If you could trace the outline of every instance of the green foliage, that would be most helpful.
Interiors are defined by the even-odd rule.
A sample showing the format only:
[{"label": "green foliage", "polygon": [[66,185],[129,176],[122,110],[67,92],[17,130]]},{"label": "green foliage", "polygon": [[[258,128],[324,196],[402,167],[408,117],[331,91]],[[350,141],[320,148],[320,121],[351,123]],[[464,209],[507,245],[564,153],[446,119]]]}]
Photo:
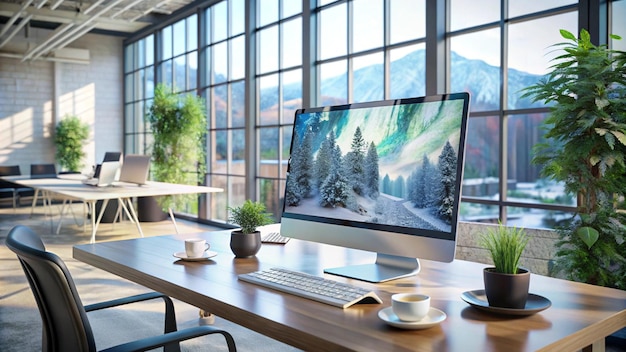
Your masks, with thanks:
[{"label": "green foliage", "polygon": [[590,249],[597,241],[599,237],[599,232],[593,228],[592,227],[584,226],[586,227],[581,227],[576,230],[576,233],[580,238],[587,246]]},{"label": "green foliage", "polygon": [[[626,290],[626,214],[622,212],[616,212],[611,205],[604,205],[591,215],[579,214],[568,225],[557,229],[560,238],[557,244],[557,259],[555,263],[555,273],[563,273],[567,279]],[[590,246],[587,238],[583,229],[595,229],[599,234],[596,241]]]},{"label": "green foliage", "polygon": [[259,202],[253,202],[250,200],[246,200],[242,206],[233,208],[234,207],[228,207],[230,214],[229,221],[240,226],[243,233],[246,234],[254,233],[257,227],[273,223],[273,220],[270,214],[266,212],[266,208],[264,204]]},{"label": "green foliage", "polygon": [[79,171],[82,166],[81,161],[85,154],[83,146],[89,135],[89,125],[83,122],[76,116],[66,116],[58,123],[55,130],[54,143],[56,147],[56,151],[55,156],[62,169],[70,171]]},{"label": "green foliage", "polygon": [[[624,225],[624,214],[617,212],[614,206],[615,199],[624,198],[626,181],[626,52],[610,49],[605,45],[594,46],[588,32],[583,29],[578,39],[570,32],[561,29],[561,35],[567,41],[554,45],[565,52],[555,58],[552,71],[536,84],[527,88],[523,97],[532,97],[534,101],[553,103],[549,117],[544,122],[546,142],[535,146],[533,162],[543,165],[542,172],[545,176],[564,183],[566,192],[579,196],[577,213],[570,223],[558,229],[561,238],[557,245],[556,272],[565,273],[569,279],[625,289],[624,276],[626,272],[624,236],[626,232]],[[622,39],[613,34],[612,39]]]},{"label": "green foliage", "polygon": [[[205,104],[203,99],[192,94],[178,95],[174,94],[171,88],[163,84],[159,84],[155,89],[154,100],[147,117],[153,133],[152,156],[152,163],[151,168],[153,179],[157,181],[180,184],[197,184],[203,182],[206,168],[205,151],[206,121]],[[162,208],[179,207],[190,201],[190,197],[178,196],[176,198],[170,197],[164,197],[159,201]],[[197,172],[197,178],[191,176]]]},{"label": "green foliage", "polygon": [[497,273],[516,274],[518,270],[519,261],[522,253],[527,245],[529,239],[526,235],[524,229],[513,227],[506,227],[501,223],[494,229],[488,229],[486,233],[482,234],[479,240],[480,244],[486,248],[490,253]]},{"label": "green foliage", "polygon": [[[589,33],[583,29],[578,40],[571,32],[561,30],[561,34],[567,41],[554,46],[565,51],[553,60],[552,71],[536,84],[525,89],[524,97],[532,97],[533,101],[553,102],[550,115],[544,122],[547,142],[535,145],[533,163],[543,165],[542,171],[545,176],[564,182],[568,193],[581,195],[582,202],[579,206],[581,212],[594,212],[600,202],[611,198],[614,193],[623,194],[626,181],[626,165],[624,157],[626,150],[626,53],[609,49],[605,45],[597,46],[591,43]],[[611,36],[617,40],[619,36]]]}]

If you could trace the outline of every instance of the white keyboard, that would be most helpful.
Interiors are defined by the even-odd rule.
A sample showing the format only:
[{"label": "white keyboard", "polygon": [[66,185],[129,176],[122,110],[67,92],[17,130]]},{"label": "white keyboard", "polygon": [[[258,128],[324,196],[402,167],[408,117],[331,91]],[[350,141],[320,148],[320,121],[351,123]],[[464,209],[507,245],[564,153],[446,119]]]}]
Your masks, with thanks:
[{"label": "white keyboard", "polygon": [[262,243],[268,243],[283,244],[287,243],[290,239],[289,237],[285,237],[281,236],[279,232],[271,232],[266,235],[262,237]]},{"label": "white keyboard", "polygon": [[320,277],[304,273],[278,268],[258,271],[246,274],[242,274],[238,276],[240,280],[299,296],[345,309],[357,303],[382,303],[382,300],[374,292],[351,285]]}]

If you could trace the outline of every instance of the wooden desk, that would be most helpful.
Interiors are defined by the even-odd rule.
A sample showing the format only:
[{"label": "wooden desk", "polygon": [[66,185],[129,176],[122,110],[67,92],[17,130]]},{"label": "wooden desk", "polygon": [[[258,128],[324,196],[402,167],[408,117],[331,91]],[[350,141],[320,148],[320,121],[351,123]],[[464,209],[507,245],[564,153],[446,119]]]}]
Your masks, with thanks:
[{"label": "wooden desk", "polygon": [[[189,235],[206,238],[218,255],[206,262],[179,262],[171,254],[184,249],[183,236],[163,236],[74,246],[73,251],[74,258],[190,304],[207,310],[233,322],[304,350],[319,351],[362,350],[383,351],[573,351],[592,345],[595,350],[604,350],[604,337],[626,326],[626,291],[594,286],[535,275],[531,276],[531,292],[548,298],[553,302],[551,307],[535,315],[515,318],[493,315],[473,308],[459,298],[462,292],[482,288],[482,269],[484,265],[459,260],[452,263],[421,261],[422,269],[417,276],[379,284],[373,284],[329,275],[325,277],[376,290],[384,304],[356,305],[344,310],[237,280],[238,274],[277,266],[281,266],[322,276],[323,267],[374,261],[374,254],[291,239],[286,245],[263,245],[256,257],[249,259],[235,259],[229,248],[230,230]],[[427,330],[400,330],[388,326],[376,316],[380,309],[390,306],[390,295],[399,292],[421,292],[431,295],[433,307],[443,310],[448,318],[439,325]]]},{"label": "wooden desk", "polygon": [[[71,200],[84,202],[89,204],[94,214],[91,218],[92,232],[91,243],[95,242],[96,232],[109,200],[117,199],[137,227],[139,233],[143,238],[143,233],[133,206],[131,199],[135,197],[142,197],[200,193],[222,192],[221,188],[166,183],[149,181],[144,185],[140,185],[124,183],[116,183],[112,186],[104,187],[98,187],[85,185],[80,180],[85,177],[78,174],[78,177],[73,176],[54,178],[36,178],[32,179],[28,176],[12,176],[3,178],[22,186],[35,189],[35,198],[32,203],[35,204],[37,194],[42,191],[64,199],[60,212],[60,217],[57,232],[60,227],[66,207],[66,201]],[[104,201],[99,214],[95,215],[96,203],[100,200]]]}]

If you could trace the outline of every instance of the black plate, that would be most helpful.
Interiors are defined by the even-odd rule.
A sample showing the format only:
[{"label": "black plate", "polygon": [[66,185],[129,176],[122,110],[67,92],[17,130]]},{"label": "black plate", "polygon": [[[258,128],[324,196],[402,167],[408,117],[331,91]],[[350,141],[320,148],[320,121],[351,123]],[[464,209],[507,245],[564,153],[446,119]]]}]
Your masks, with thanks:
[{"label": "black plate", "polygon": [[460,295],[462,299],[469,304],[478,309],[494,313],[509,315],[531,315],[551,307],[551,301],[548,299],[539,295],[529,293],[525,308],[521,309],[497,307],[489,306],[484,289],[479,290],[467,291]]}]

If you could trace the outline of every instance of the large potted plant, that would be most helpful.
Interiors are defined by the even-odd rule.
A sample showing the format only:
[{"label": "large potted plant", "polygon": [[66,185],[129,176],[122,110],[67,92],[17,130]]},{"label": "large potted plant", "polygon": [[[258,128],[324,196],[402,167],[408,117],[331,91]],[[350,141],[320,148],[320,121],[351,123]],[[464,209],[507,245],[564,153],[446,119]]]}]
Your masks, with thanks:
[{"label": "large potted plant", "polygon": [[522,254],[529,240],[523,229],[514,227],[508,227],[500,224],[495,228],[489,228],[479,239],[481,245],[489,251],[494,267],[488,267],[483,270],[485,293],[490,306],[506,308],[522,309],[525,307],[528,295],[530,279],[530,273],[527,269],[519,267],[519,262]]},{"label": "large potted plant", "polygon": [[617,210],[618,201],[624,197],[626,190],[626,53],[591,43],[590,34],[583,28],[578,39],[569,31],[561,30],[561,34],[566,41],[555,45],[564,52],[555,58],[550,72],[536,84],[526,88],[524,96],[550,104],[550,114],[544,122],[546,142],[535,146],[533,162],[542,165],[542,175],[564,183],[566,192],[577,196],[577,209],[570,222],[558,228],[560,239],[557,243],[556,273],[563,273],[568,279],[617,288],[626,289],[626,214]]},{"label": "large potted plant", "polygon": [[[151,176],[153,180],[163,182],[179,184],[194,184],[203,183],[206,168],[205,155],[206,116],[204,99],[192,94],[177,95],[168,85],[160,84],[155,87],[154,98],[147,117],[153,136],[153,142],[150,149],[152,157],[151,170]],[[175,197],[169,196],[158,198],[158,207],[151,198],[142,198],[139,217],[141,221],[157,221],[167,217],[167,214],[161,211],[170,208],[181,208],[193,201],[193,195]]]},{"label": "large potted plant", "polygon": [[56,148],[55,157],[61,169],[67,172],[80,172],[83,165],[81,162],[85,155],[83,148],[85,142],[89,136],[89,125],[80,120],[77,116],[73,116],[67,115],[57,125],[55,129],[54,142]]},{"label": "large potted plant", "polygon": [[260,226],[271,224],[273,220],[270,214],[266,212],[266,208],[264,204],[257,202],[253,202],[247,199],[240,207],[227,207],[230,213],[229,220],[232,223],[240,226],[240,230],[231,231],[230,247],[236,257],[241,258],[253,256],[258,252],[261,246],[260,232],[256,228]]}]

